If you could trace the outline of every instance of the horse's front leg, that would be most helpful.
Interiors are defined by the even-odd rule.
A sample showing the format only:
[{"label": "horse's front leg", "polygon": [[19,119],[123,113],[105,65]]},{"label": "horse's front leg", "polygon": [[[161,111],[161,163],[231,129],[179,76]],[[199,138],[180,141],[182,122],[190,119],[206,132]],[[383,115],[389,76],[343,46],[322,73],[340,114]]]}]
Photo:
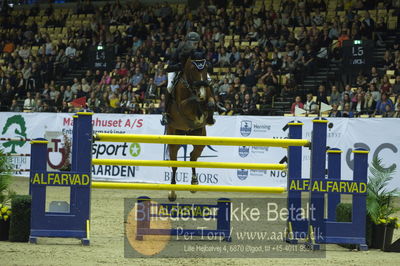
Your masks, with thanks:
[{"label": "horse's front leg", "polygon": [[[179,149],[179,145],[169,145],[169,154],[170,160],[176,161],[177,159],[177,154]],[[176,177],[177,167],[172,167],[172,171],[171,184],[176,184]],[[174,190],[170,191],[170,192],[168,197],[170,201],[175,201],[177,197],[177,196]]]},{"label": "horse's front leg", "polygon": [[[203,145],[194,145],[193,151],[191,152],[190,157],[190,161],[197,161],[197,160],[200,156],[205,146]],[[191,184],[194,185],[198,185],[198,179],[196,173],[196,168],[192,168],[192,177]],[[193,193],[196,191],[192,191]]]}]

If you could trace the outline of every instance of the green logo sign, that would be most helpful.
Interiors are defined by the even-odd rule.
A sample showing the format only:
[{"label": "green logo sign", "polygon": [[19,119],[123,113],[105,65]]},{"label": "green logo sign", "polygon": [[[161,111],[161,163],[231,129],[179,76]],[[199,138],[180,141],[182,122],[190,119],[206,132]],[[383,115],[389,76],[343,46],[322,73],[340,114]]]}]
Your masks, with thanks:
[{"label": "green logo sign", "polygon": [[130,150],[129,148],[130,154],[133,156],[131,157],[135,157],[139,156],[139,155],[141,151],[141,149],[140,144],[136,143],[132,143],[130,146]]},{"label": "green logo sign", "polygon": [[[8,118],[6,123],[2,130],[2,135],[3,135],[14,128],[15,128],[14,132],[12,132],[16,135],[13,137],[18,138],[27,138],[26,131],[26,126],[24,118],[20,115],[15,115],[9,118]],[[22,147],[27,142],[23,141],[8,141],[1,144],[6,148],[11,148],[11,152],[10,150],[9,153],[16,153],[16,146]]]}]

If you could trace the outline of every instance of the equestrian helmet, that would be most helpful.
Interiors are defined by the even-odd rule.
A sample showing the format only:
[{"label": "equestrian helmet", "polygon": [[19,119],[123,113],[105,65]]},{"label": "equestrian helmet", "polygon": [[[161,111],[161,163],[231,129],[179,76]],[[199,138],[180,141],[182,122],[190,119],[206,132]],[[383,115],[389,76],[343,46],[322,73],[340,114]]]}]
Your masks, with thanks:
[{"label": "equestrian helmet", "polygon": [[187,34],[186,38],[186,42],[188,46],[192,49],[196,49],[198,42],[200,41],[200,37],[198,33],[195,32],[191,32]]},{"label": "equestrian helmet", "polygon": [[198,33],[194,32],[189,32],[186,37],[187,41],[198,42],[200,41],[200,35]]}]

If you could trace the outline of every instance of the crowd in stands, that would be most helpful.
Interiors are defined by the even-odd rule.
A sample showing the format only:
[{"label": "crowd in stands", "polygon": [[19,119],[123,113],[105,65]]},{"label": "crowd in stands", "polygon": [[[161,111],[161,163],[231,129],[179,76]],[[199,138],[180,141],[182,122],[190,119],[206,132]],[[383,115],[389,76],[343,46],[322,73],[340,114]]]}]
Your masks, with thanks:
[{"label": "crowd in stands", "polygon": [[[295,114],[295,107],[303,109],[309,114],[318,114],[319,107],[321,102],[332,106],[332,110],[329,113],[329,117],[345,117],[374,116],[378,115],[384,117],[400,117],[400,77],[399,72],[394,71],[394,66],[391,68],[384,67],[386,73],[381,76],[375,67],[372,67],[370,72],[366,75],[360,72],[353,87],[346,85],[343,91],[339,92],[337,86],[332,86],[329,92],[323,85],[319,86],[316,96],[311,93],[308,94],[303,104],[301,97],[297,96],[291,107],[291,113]],[[398,49],[395,54],[398,58],[392,60],[400,62],[400,54]],[[393,80],[387,73],[392,74]],[[389,53],[386,53],[385,56],[386,58]]]},{"label": "crowd in stands", "polygon": [[[73,110],[72,101],[86,97],[87,106],[97,112],[128,113],[161,113],[164,109],[164,95],[167,83],[166,66],[170,57],[188,32],[195,31],[201,34],[200,48],[205,52],[206,58],[219,73],[212,73],[216,101],[227,110],[220,110],[220,115],[269,115],[275,97],[296,98],[291,110],[293,114],[296,105],[311,114],[317,112],[321,102],[332,105],[333,109],[328,116],[352,117],[364,114],[390,116],[399,116],[400,98],[400,49],[398,44],[388,48],[382,62],[378,62],[379,72],[375,66],[367,73],[360,72],[353,84],[345,84],[344,88],[334,86],[327,88],[322,84],[318,89],[309,88],[310,94],[299,93],[299,87],[304,77],[328,61],[341,61],[341,45],[344,40],[371,39],[379,46],[384,46],[388,30],[386,17],[379,15],[375,21],[371,16],[381,1],[337,1],[334,16],[328,16],[328,0],[282,0],[277,8],[251,0],[242,1],[234,0],[232,6],[226,8],[228,1],[211,1],[203,1],[195,11],[187,7],[177,8],[164,3],[151,6],[142,6],[137,0],[123,5],[118,1],[99,7],[87,2],[62,15],[54,15],[57,8],[50,5],[43,11],[38,5],[12,16],[10,10],[2,10],[0,45],[0,111],[69,112]],[[110,70],[90,68],[83,77],[76,77],[71,83],[65,84],[57,82],[62,76],[82,67],[88,59],[87,47],[100,45],[112,47],[116,57]],[[92,14],[90,23],[76,27],[67,26],[69,17],[74,14]],[[63,38],[51,39],[50,35],[41,31],[40,27],[62,27],[66,28]],[[39,27],[34,20],[28,18],[40,14],[48,18],[44,25]],[[384,7],[398,13],[398,1],[384,1],[388,6]],[[344,17],[338,14],[344,11]]]}]

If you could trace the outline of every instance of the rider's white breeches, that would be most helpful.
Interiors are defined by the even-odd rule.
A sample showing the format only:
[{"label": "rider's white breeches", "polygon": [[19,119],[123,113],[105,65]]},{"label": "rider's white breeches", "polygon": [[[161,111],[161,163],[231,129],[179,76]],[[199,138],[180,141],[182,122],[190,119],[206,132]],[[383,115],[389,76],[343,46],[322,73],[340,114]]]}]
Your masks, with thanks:
[{"label": "rider's white breeches", "polygon": [[167,74],[167,80],[168,78],[167,85],[167,89],[169,93],[171,93],[173,85],[174,77],[175,79],[176,73],[174,72],[170,72],[168,73]]}]

